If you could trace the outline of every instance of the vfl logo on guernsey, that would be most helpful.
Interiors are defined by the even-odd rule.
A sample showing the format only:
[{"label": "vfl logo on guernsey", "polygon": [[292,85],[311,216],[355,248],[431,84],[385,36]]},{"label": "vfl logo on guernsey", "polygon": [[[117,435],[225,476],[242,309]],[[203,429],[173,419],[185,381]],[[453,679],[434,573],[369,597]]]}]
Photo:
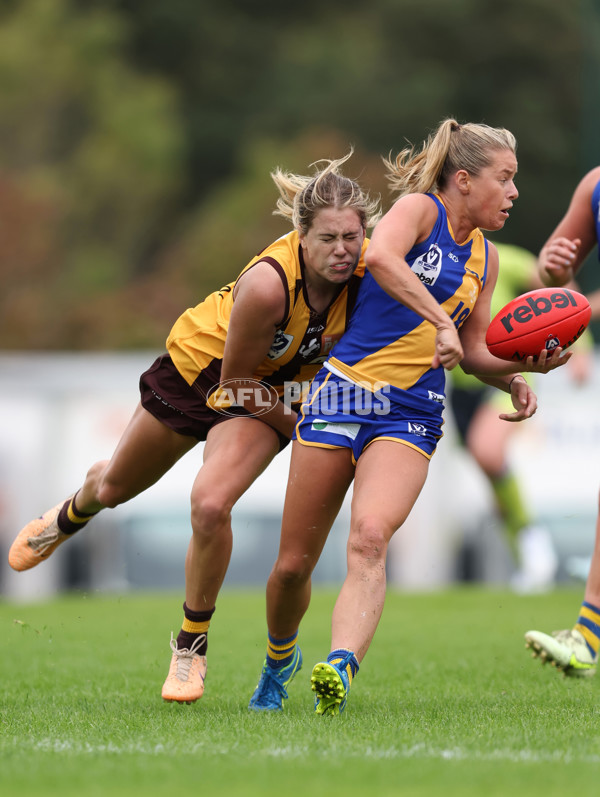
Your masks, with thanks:
[{"label": "vfl logo on guernsey", "polygon": [[440,273],[442,257],[442,251],[437,244],[432,244],[427,252],[414,260],[411,266],[411,268],[423,283],[427,285],[434,285]]},{"label": "vfl logo on guernsey", "polygon": [[445,396],[442,394],[440,394],[430,390],[428,390],[428,395],[429,399],[438,403],[443,404]]},{"label": "vfl logo on guernsey", "polygon": [[267,355],[269,359],[274,360],[283,356],[293,341],[293,336],[286,334],[279,329],[275,334],[271,347]]},{"label": "vfl logo on guernsey", "polygon": [[413,434],[417,436],[426,436],[427,432],[427,427],[420,423],[408,422],[408,431]]}]

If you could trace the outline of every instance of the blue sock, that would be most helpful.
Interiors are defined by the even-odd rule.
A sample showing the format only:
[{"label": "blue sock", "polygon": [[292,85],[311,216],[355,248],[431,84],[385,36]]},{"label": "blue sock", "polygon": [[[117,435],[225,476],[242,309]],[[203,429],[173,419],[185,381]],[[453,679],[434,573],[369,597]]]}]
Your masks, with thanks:
[{"label": "blue sock", "polygon": [[283,639],[278,639],[269,633],[267,651],[266,662],[268,666],[274,669],[280,669],[291,663],[294,655],[298,636],[298,631],[294,635]]},{"label": "blue sock", "polygon": [[600,644],[600,609],[584,601],[582,605],[578,619],[574,629],[578,631],[582,634],[591,653],[595,657],[597,657]]},{"label": "blue sock", "polygon": [[345,667],[349,682],[350,685],[359,668],[359,664],[354,653],[347,649],[337,649],[332,651],[331,651],[327,658],[327,662],[336,666],[340,669],[339,665],[341,664]]}]

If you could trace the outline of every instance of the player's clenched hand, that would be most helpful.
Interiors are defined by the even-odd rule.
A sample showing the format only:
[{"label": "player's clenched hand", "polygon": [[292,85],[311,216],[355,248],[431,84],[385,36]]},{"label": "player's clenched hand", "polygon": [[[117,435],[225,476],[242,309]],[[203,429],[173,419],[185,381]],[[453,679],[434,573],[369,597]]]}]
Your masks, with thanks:
[{"label": "player's clenched hand", "polygon": [[563,285],[573,279],[573,265],[581,243],[580,239],[570,239],[563,237],[558,237],[549,241],[542,249],[539,256],[538,265],[544,282],[549,282],[553,285]]},{"label": "player's clenched hand", "polygon": [[463,358],[464,354],[456,328],[453,324],[437,328],[435,343],[435,354],[431,364],[434,369],[440,366],[440,365],[449,370],[455,367]]}]

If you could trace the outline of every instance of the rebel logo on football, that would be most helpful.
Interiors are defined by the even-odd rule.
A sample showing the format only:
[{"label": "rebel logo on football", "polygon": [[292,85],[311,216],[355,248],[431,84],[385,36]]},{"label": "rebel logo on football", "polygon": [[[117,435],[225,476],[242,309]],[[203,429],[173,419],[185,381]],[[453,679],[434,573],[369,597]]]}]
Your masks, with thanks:
[{"label": "rebel logo on football", "polygon": [[524,297],[524,302],[511,309],[511,311],[500,317],[500,321],[508,333],[514,332],[514,328],[513,324],[522,324],[530,322],[534,316],[538,317],[551,312],[554,309],[563,309],[570,306],[574,307],[578,306],[576,299],[569,290],[564,289],[562,290],[557,290],[548,296],[530,296]]}]

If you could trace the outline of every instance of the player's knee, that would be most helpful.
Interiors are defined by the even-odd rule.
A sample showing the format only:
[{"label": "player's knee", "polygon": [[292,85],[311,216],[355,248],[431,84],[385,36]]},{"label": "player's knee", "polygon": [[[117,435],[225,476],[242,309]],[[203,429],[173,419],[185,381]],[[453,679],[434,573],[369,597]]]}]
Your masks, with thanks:
[{"label": "player's knee", "polygon": [[349,537],[348,544],[348,560],[354,559],[366,562],[375,562],[386,558],[388,541],[389,536],[386,532],[383,524],[377,517],[364,517],[357,521]]},{"label": "player's knee", "polygon": [[216,494],[200,494],[192,496],[191,509],[191,517],[192,527],[195,535],[200,534],[207,530],[212,533],[217,529],[225,525],[229,525],[232,504]]},{"label": "player's knee", "polygon": [[310,578],[314,565],[307,557],[280,557],[277,560],[273,568],[271,579],[275,581],[282,589],[297,587],[303,584]]}]

